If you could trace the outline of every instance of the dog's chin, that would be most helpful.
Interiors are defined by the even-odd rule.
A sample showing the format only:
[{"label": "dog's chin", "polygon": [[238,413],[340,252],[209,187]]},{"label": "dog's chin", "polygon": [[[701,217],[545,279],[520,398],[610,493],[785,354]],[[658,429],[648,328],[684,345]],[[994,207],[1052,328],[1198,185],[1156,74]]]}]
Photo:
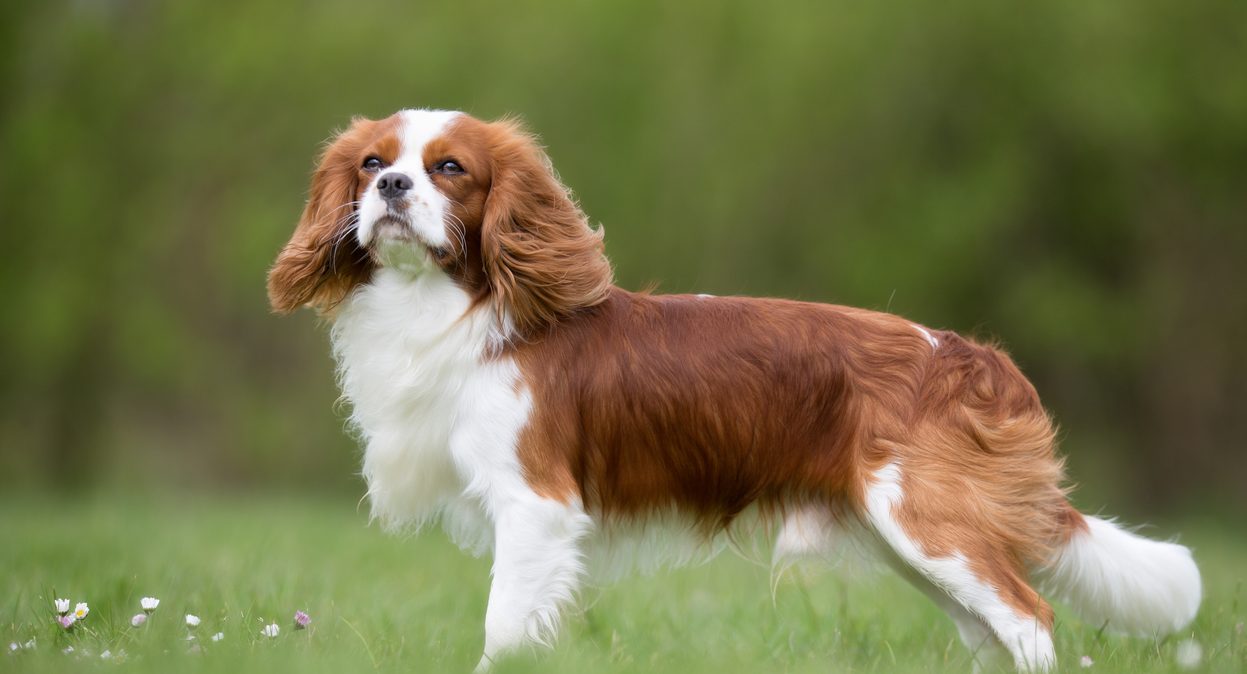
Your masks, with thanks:
[{"label": "dog's chin", "polygon": [[391,213],[386,213],[374,221],[372,228],[374,238],[378,241],[386,240],[415,241],[414,229],[405,217]]},{"label": "dog's chin", "polygon": [[417,236],[410,224],[404,220],[388,215],[377,220],[372,227],[373,233],[369,248],[370,253],[379,266],[394,268],[412,274],[421,274],[436,266],[434,260],[434,251]]}]

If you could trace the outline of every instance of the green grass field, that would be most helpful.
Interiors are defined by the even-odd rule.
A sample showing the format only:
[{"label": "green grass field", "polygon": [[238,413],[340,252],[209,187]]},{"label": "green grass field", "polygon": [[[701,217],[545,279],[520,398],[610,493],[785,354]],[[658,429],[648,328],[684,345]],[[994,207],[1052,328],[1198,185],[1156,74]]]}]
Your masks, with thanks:
[{"label": "green grass field", "polygon": [[[6,654],[0,657],[0,671],[321,672],[467,672],[476,663],[482,641],[482,622],[488,586],[488,562],[463,555],[436,530],[417,537],[390,537],[369,526],[350,500],[256,500],[243,497],[181,500],[93,499],[69,503],[8,497],[0,501],[1,630]],[[950,623],[922,596],[888,574],[850,580],[835,573],[788,577],[771,597],[769,568],[726,553],[710,563],[584,591],[584,612],[570,616],[556,650],[521,655],[498,666],[498,672],[968,672],[969,660]],[[1056,640],[1062,670],[1078,670],[1081,655],[1094,659],[1093,672],[1178,672],[1174,654],[1180,640],[1193,636],[1204,648],[1200,671],[1243,672],[1247,667],[1246,607],[1247,545],[1241,533],[1213,524],[1188,521],[1156,532],[1182,531],[1182,540],[1195,548],[1205,575],[1206,603],[1190,634],[1159,641],[1114,638],[1059,612]],[[53,623],[53,597],[90,602],[91,615],[69,634]],[[130,627],[142,595],[162,600],[146,626]],[[314,620],[309,630],[293,630],[294,610],[305,609]],[[187,641],[186,612],[202,617],[193,641]],[[282,627],[278,638],[262,637],[261,628],[272,621]],[[35,648],[9,652],[10,642],[24,643],[34,637]],[[98,657],[104,651],[126,654],[123,663]]]}]

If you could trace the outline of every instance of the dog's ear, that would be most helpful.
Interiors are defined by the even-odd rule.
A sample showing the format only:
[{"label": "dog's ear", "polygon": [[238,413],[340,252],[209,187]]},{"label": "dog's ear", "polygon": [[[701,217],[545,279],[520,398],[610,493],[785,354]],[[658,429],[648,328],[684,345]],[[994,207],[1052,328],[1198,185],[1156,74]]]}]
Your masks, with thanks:
[{"label": "dog's ear", "polygon": [[490,124],[493,176],[482,219],[481,250],[487,283],[496,307],[510,319],[520,334],[529,334],[573,312],[604,301],[614,280],[604,252],[602,228],[591,229],[585,216],[554,173],[549,160],[532,135],[526,133],[517,121],[506,120]]},{"label": "dog's ear", "polygon": [[273,311],[287,313],[307,304],[322,313],[332,310],[354,287],[368,279],[373,269],[373,263],[367,252],[360,248],[355,233],[357,222],[357,203],[361,177],[359,163],[378,122],[357,117],[348,129],[332,140],[322,155],[312,178],[310,196],[293,236],[279,254],[268,275],[268,295]]}]

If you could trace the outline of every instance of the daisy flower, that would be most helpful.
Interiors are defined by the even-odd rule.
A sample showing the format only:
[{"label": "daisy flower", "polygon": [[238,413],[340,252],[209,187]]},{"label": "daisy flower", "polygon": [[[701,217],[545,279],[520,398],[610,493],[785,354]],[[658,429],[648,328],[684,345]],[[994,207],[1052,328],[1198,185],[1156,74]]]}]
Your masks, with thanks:
[{"label": "daisy flower", "polygon": [[68,630],[72,629],[77,620],[74,614],[68,614],[63,616],[59,616],[56,621],[63,629]]},{"label": "daisy flower", "polygon": [[140,601],[140,605],[144,612],[149,613],[153,612],[157,608],[160,603],[159,599],[152,597],[143,597]]},{"label": "daisy flower", "polygon": [[211,641],[215,642],[219,642],[224,638],[224,634],[222,632],[218,632],[211,636]]},{"label": "daisy flower", "polygon": [[64,615],[69,612],[71,603],[69,599],[65,598],[56,598],[54,601],[54,605],[56,612],[60,615]]},{"label": "daisy flower", "polygon": [[90,611],[88,604],[85,602],[80,602],[74,607],[73,616],[78,620],[82,620],[86,618]]},{"label": "daisy flower", "polygon": [[276,623],[272,623],[265,626],[262,630],[262,635],[270,638],[274,638],[278,636],[280,632],[280,627]]},{"label": "daisy flower", "polygon": [[186,626],[189,628],[194,628],[200,626],[201,620],[199,617],[192,614],[186,614],[185,619]]},{"label": "daisy flower", "polygon": [[132,627],[140,627],[144,625],[147,621],[148,617],[146,613],[140,613],[135,615],[131,619],[131,623]]}]

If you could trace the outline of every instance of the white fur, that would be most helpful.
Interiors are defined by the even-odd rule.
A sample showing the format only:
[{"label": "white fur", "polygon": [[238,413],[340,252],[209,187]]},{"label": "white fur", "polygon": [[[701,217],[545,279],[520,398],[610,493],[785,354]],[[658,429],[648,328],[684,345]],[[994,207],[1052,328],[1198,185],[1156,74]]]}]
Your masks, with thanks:
[{"label": "white fur", "polygon": [[776,540],[773,555],[773,566],[780,568],[791,562],[806,558],[830,559],[836,556],[834,531],[837,525],[829,509],[820,507],[807,506],[792,509],[786,513],[782,527]]},{"label": "white fur", "polygon": [[1002,599],[994,588],[977,577],[971,570],[965,558],[959,554],[942,557],[928,557],[893,516],[892,511],[903,499],[900,467],[894,463],[885,466],[876,472],[866,495],[866,509],[870,524],[878,535],[904,563],[952,599],[968,613],[950,611],[963,638],[972,649],[972,640],[981,640],[981,631],[976,629],[970,617],[976,617],[984,622],[1012,655],[1017,668],[1024,671],[1037,670],[1046,671],[1056,663],[1051,635],[1031,616],[1020,615]]},{"label": "white fur", "polygon": [[[707,539],[695,520],[673,509],[649,514],[643,520],[598,525],[585,542],[587,576],[596,582],[613,581],[633,573],[648,575],[664,570],[706,563],[728,549],[750,562],[765,567],[767,554],[776,579],[791,565],[803,561],[839,564],[846,561],[874,565],[878,553],[867,543],[872,539],[851,521],[837,522],[827,507],[792,504],[782,510],[785,514],[782,522],[749,508],[735,518],[729,528]],[[765,534],[779,529],[773,547],[765,541]]]},{"label": "white fur", "polygon": [[593,525],[579,504],[564,504],[540,497],[526,483],[516,454],[518,437],[529,418],[533,402],[514,362],[497,355],[507,333],[489,309],[471,309],[470,297],[440,270],[383,267],[344,302],[331,331],[344,396],[353,404],[352,420],[365,444],[363,472],[373,513],[387,528],[416,527],[439,516],[455,542],[476,554],[494,551],[493,580],[487,612],[483,669],[499,654],[529,643],[549,643],[557,629],[559,608],[572,600],[583,572],[580,544]]},{"label": "white fur", "polygon": [[728,546],[728,537],[722,534],[709,540],[697,530],[693,520],[674,511],[667,511],[660,514],[652,514],[639,521],[623,523],[613,523],[608,527],[599,526],[585,544],[588,575],[596,582],[615,581],[636,572],[647,575],[666,569],[694,565],[710,561]]},{"label": "white fur", "polygon": [[[363,470],[373,515],[387,527],[419,526],[464,491],[466,484],[449,451],[450,439],[464,410],[478,403],[470,396],[487,388],[498,398],[514,396],[514,365],[485,361],[485,357],[500,338],[487,311],[465,316],[471,298],[445,275],[435,270],[415,277],[391,268],[380,268],[371,282],[358,288],[341,307],[331,332],[342,392],[352,405],[352,420],[365,445]],[[527,407],[526,398],[511,401],[515,407]]]},{"label": "white fur", "polygon": [[1084,515],[1089,530],[1076,534],[1060,552],[1054,563],[1042,572],[1044,588],[1069,605],[1093,626],[1107,624],[1110,630],[1142,636],[1173,633],[1182,629],[1194,619],[1202,598],[1201,576],[1189,549],[1177,544],[1150,540],[1122,529],[1111,521]]},{"label": "white fur", "polygon": [[805,561],[815,561],[834,566],[851,574],[876,570],[882,557],[877,541],[854,517],[837,518],[826,506],[802,505],[788,507],[774,546],[771,565],[777,573],[781,573],[791,565]]},{"label": "white fur", "polygon": [[413,187],[407,195],[406,221],[417,238],[431,246],[445,246],[449,241],[445,224],[448,201],[429,178],[423,155],[425,146],[432,140],[441,135],[460,113],[451,111],[431,110],[401,110],[400,152],[393,163],[377,172],[361,200],[358,211],[359,223],[357,234],[360,244],[367,247],[376,233],[376,221],[386,215],[389,208],[375,187],[376,179],[388,173],[403,173],[413,181]]},{"label": "white fur", "polygon": [[930,331],[923,327],[915,324],[911,324],[931,345],[933,349],[938,349],[939,345],[939,341]]},{"label": "white fur", "polygon": [[[664,570],[703,564],[710,561],[726,550],[730,550],[745,560],[766,567],[768,553],[775,579],[792,564],[803,560],[840,561],[845,550],[859,542],[861,538],[832,520],[826,508],[793,505],[787,509],[782,523],[763,515],[756,508],[749,508],[735,518],[729,528],[708,538],[694,519],[673,508],[650,514],[642,519],[622,523],[599,524],[585,542],[587,576],[597,583],[613,581],[634,573],[649,575]],[[773,548],[765,539],[766,534],[779,529],[779,534]]]},{"label": "white fur", "polygon": [[497,655],[513,650],[527,643],[550,645],[557,633],[561,609],[574,601],[584,571],[580,543],[592,528],[592,521],[577,504],[567,505],[538,497],[530,492],[516,492],[518,498],[499,510],[496,516],[497,532],[493,577],[485,622],[485,648],[478,670],[487,669]]}]

